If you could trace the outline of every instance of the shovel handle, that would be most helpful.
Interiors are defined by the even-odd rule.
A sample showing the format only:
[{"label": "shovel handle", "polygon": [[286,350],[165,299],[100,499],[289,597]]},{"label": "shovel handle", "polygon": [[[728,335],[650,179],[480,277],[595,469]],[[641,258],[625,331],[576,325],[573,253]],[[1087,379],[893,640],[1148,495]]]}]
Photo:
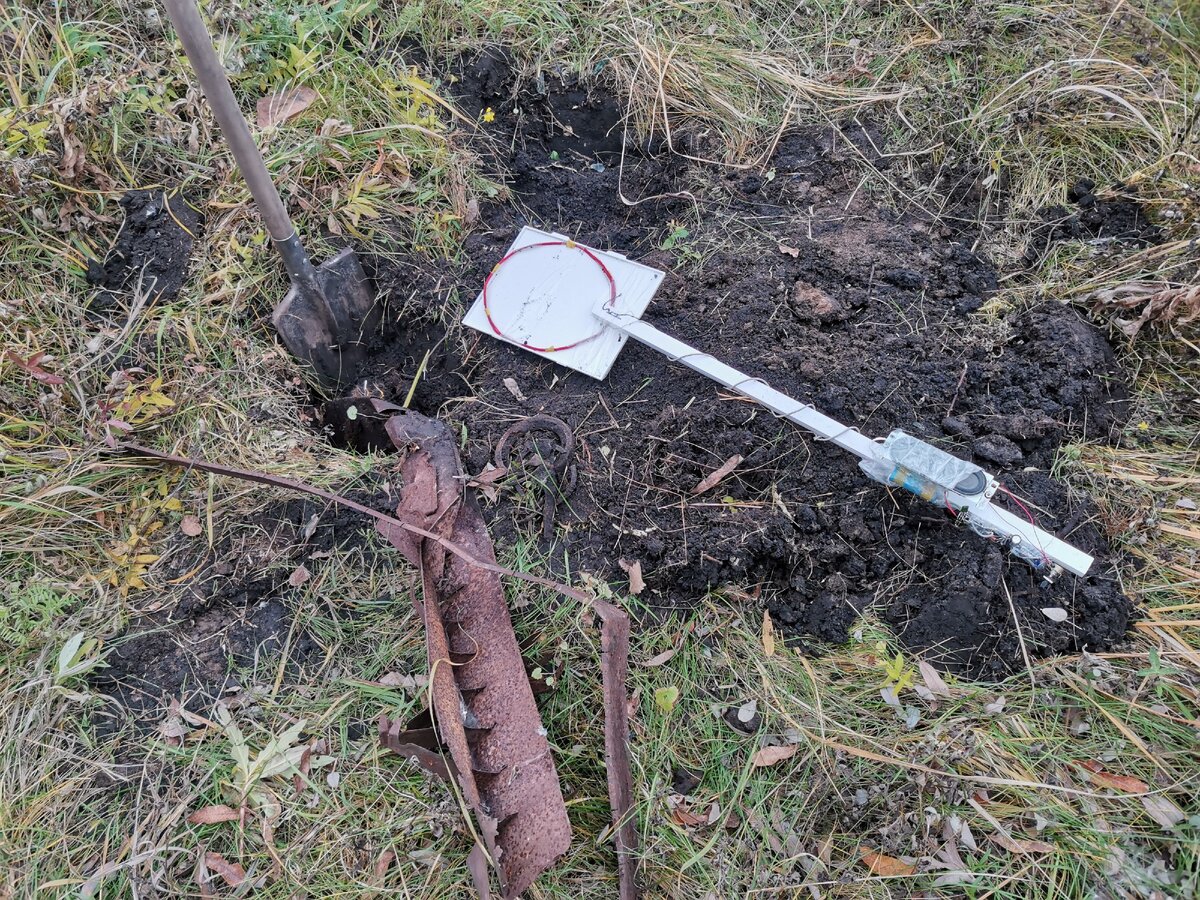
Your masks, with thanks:
[{"label": "shovel handle", "polygon": [[194,0],[163,0],[164,5],[239,168],[249,188],[275,246],[282,256],[292,283],[316,290],[316,273],[302,246],[241,111]]}]

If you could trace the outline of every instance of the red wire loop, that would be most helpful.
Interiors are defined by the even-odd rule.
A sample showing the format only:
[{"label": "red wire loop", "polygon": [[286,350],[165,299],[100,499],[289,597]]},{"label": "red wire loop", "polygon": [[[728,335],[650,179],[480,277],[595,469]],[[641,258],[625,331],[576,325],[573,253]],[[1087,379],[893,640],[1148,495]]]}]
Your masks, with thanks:
[{"label": "red wire loop", "polygon": [[609,284],[609,296],[605,305],[610,306],[616,301],[617,289],[613,275],[600,257],[590,249],[571,240],[539,242],[523,246],[511,251],[494,266],[484,281],[482,292],[483,308],[488,322],[495,335],[532,352],[552,353],[572,349],[594,339],[604,332],[605,328],[602,324],[596,332],[572,343],[559,347],[552,346],[540,347],[517,339],[504,333],[493,317],[491,309],[488,290],[492,280],[504,264],[519,254],[537,248],[556,246],[562,246],[581,251],[599,267]]}]

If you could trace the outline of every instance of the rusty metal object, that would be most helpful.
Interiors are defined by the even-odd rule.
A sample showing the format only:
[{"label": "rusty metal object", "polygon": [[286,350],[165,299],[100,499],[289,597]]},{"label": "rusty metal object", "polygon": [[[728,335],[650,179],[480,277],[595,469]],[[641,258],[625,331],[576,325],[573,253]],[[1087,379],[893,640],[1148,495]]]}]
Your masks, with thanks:
[{"label": "rusty metal object", "polygon": [[[449,554],[441,542],[421,538],[409,531],[379,521],[378,530],[421,571],[423,590],[417,605],[425,625],[433,706],[439,735],[457,769],[460,789],[475,815],[483,842],[498,868],[503,896],[515,897],[570,847],[570,826],[550,748],[527,679],[498,575]],[[393,416],[387,423],[387,433],[398,448],[409,451],[400,467],[404,484],[396,514],[399,519],[468,549],[472,557],[495,564],[492,545],[474,497],[463,492],[463,473],[452,433],[445,425],[410,411]]]},{"label": "rusty metal object", "polygon": [[[183,467],[301,492],[350,508],[374,519],[377,529],[422,571],[423,599],[413,601],[424,620],[434,626],[429,644],[430,674],[440,731],[402,726],[383,717],[380,721],[382,745],[411,758],[438,778],[456,777],[477,816],[485,846],[499,865],[506,898],[515,896],[569,847],[570,831],[554,767],[500,589],[499,576],[507,575],[551,588],[593,607],[600,617],[605,730],[605,757],[619,870],[620,900],[636,898],[636,836],[628,746],[627,687],[629,618],[619,607],[557,582],[499,567],[475,501],[462,495],[462,472],[452,438],[442,424],[374,400],[376,413],[397,412],[387,423],[387,434],[398,447],[417,449],[404,460],[405,494],[395,517],[318,487],[287,478],[167,453],[131,443],[118,445],[122,451]],[[490,897],[479,843],[467,860],[479,896]],[[535,752],[526,758],[510,751],[527,744]],[[450,746],[450,760],[441,753],[441,741]],[[497,669],[502,677],[490,682]]]},{"label": "rusty metal object", "polygon": [[615,605],[598,598],[592,602],[601,620],[601,660],[604,710],[605,760],[615,845],[617,853],[619,893],[620,900],[635,900],[639,895],[636,879],[636,854],[638,839],[633,809],[633,797],[628,738],[627,682],[630,621],[628,615]]},{"label": "rusty metal object", "polygon": [[[522,464],[539,482],[544,493],[542,537],[545,542],[551,541],[559,499],[572,492],[576,479],[575,467],[571,465],[575,444],[573,432],[565,422],[553,416],[539,414],[520,420],[505,431],[496,445],[495,458],[497,467],[503,470],[511,470],[513,456],[519,445]],[[539,434],[551,436],[552,440],[537,439],[530,436]]]},{"label": "rusty metal object", "polygon": [[429,774],[448,782],[458,775],[453,763],[444,756],[436,731],[427,713],[422,713],[429,722],[418,725],[413,722],[403,726],[399,719],[391,719],[382,714],[378,722],[381,746],[415,763]]}]

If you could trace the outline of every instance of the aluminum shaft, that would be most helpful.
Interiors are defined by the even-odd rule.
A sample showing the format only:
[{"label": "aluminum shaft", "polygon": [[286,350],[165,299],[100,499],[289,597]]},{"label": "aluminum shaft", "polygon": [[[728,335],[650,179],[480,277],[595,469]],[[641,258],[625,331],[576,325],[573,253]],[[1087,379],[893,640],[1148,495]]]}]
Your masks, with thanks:
[{"label": "aluminum shaft", "polygon": [[[822,413],[810,404],[804,403],[775,389],[760,379],[750,376],[632,316],[600,307],[592,311],[599,319],[641,343],[661,352],[669,358],[756,402],[814,434],[818,439],[834,443],[863,460],[886,459],[880,443]],[[966,513],[976,530],[985,531],[999,540],[1020,542],[1035,549],[1051,563],[1080,576],[1085,575],[1092,565],[1092,557],[1032,523],[986,500],[969,501],[963,497],[961,511]],[[960,499],[951,493],[957,506]]]}]

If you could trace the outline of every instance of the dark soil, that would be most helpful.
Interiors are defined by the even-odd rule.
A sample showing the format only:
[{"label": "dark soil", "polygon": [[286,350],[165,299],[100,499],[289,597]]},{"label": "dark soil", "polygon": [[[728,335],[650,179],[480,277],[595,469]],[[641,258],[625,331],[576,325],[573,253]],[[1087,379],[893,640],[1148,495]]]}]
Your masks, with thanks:
[{"label": "dark soil", "polygon": [[[1112,647],[1125,633],[1132,606],[1114,581],[1110,552],[1091,503],[1047,476],[1056,448],[1071,438],[1110,439],[1124,420],[1127,391],[1106,338],[1069,307],[1053,303],[999,317],[977,314],[998,282],[992,265],[971,251],[976,235],[917,211],[896,212],[875,203],[860,179],[859,158],[885,163],[881,134],[868,123],[786,133],[761,171],[688,161],[653,142],[626,146],[618,101],[607,87],[552,73],[519,85],[502,55],[467,64],[451,87],[469,116],[490,107],[496,115],[479,147],[510,180],[511,200],[484,203],[458,264],[390,253],[367,262],[388,309],[364,378],[371,393],[402,403],[413,387],[412,406],[462,426],[464,463],[475,474],[493,461],[496,442],[513,421],[541,412],[563,419],[576,434],[575,465],[550,546],[541,540],[542,488],[528,472],[509,475],[486,512],[501,557],[516,544],[539,543],[552,564],[625,584],[622,562],[639,561],[648,587],[638,598],[650,614],[690,609],[709,592],[724,591],[733,603],[765,603],[792,642],[811,649],[843,640],[860,615],[871,612],[893,627],[907,646],[966,674],[997,678],[1021,666],[1021,640],[1033,655]],[[601,383],[457,325],[487,273],[526,223],[627,255],[669,273],[644,318],[874,436],[900,427],[985,466],[1023,497],[1041,524],[1098,557],[1091,576],[1043,587],[1036,572],[952,522],[945,512],[867,481],[850,456],[739,400],[649,349],[630,343]],[[180,577],[196,568],[184,603],[143,616],[119,640],[96,683],[140,721],[159,719],[170,697],[203,707],[232,686],[236,673],[289,647],[288,677],[300,671],[316,645],[291,619],[288,574],[314,546],[360,541],[366,526],[355,517],[325,516],[315,535],[303,535],[312,505],[300,501],[272,509],[206,560],[182,551],[175,561]],[[88,272],[105,306],[141,281],[156,297],[172,297],[182,282],[192,241],[163,207],[162,193],[133,192],[123,201],[128,215],[109,260]],[[1133,200],[1099,200],[1082,184],[1034,243],[1081,237],[1151,240]],[[339,441],[360,451],[386,449],[370,421],[346,429],[345,401],[329,411]],[[736,453],[744,459],[720,485],[696,497],[694,485]],[[174,199],[170,210],[195,234],[202,222],[191,206]],[[681,133],[674,146],[699,156],[706,151],[705,136]],[[1069,617],[1056,625],[1040,610],[1062,606]]]},{"label": "dark soil", "polygon": [[[93,678],[94,687],[117,700],[122,713],[114,715],[114,707],[106,707],[101,730],[115,730],[125,717],[142,726],[161,721],[172,699],[178,699],[182,707],[205,715],[214,701],[228,694],[272,684],[281,655],[287,647],[286,681],[301,680],[303,665],[322,659],[318,645],[302,626],[292,627],[296,591],[287,580],[301,563],[316,577],[321,563],[312,554],[364,547],[370,523],[361,514],[300,499],[270,505],[209,553],[204,537],[180,538],[180,544],[166,562],[165,580],[184,580],[186,592],[182,600],[135,619],[106,655],[107,666]],[[250,685],[243,676],[258,665],[260,684]]]},{"label": "dark soil", "polygon": [[204,219],[197,206],[185,196],[158,190],[136,190],[126,194],[119,202],[125,212],[125,220],[105,261],[88,260],[87,281],[100,289],[90,303],[89,309],[102,313],[136,293],[144,294],[149,302],[173,300],[182,286],[194,240],[202,234]]},{"label": "dark soil", "polygon": [[1026,259],[1031,263],[1035,262],[1055,244],[1062,241],[1081,240],[1096,242],[1117,241],[1142,246],[1158,243],[1162,236],[1159,228],[1148,220],[1135,195],[1119,186],[1105,199],[1098,199],[1095,183],[1088,179],[1080,179],[1067,192],[1071,207],[1060,205],[1047,207],[1039,211],[1040,224],[1034,228],[1026,252]]},{"label": "dark soil", "polygon": [[[622,168],[619,107],[610,92],[546,74],[544,83],[517,86],[501,56],[469,65],[455,85],[467,110],[492,107],[496,166],[510,172],[514,202],[485,204],[460,266],[423,259],[379,260],[375,277],[391,308],[367,379],[385,398],[403,400],[427,351],[431,354],[413,405],[463,424],[467,468],[476,473],[492,461],[495,442],[512,421],[541,411],[565,420],[577,435],[577,485],[561,507],[552,561],[569,554],[571,568],[623,583],[619,559],[640,561],[649,589],[638,598],[654,610],[691,607],[707,593],[731,584],[762,598],[785,630],[804,646],[844,640],[858,615],[872,609],[912,647],[974,676],[1001,676],[1022,665],[1013,609],[1033,655],[1110,647],[1124,635],[1132,606],[1113,580],[1110,551],[1090,503],[1046,476],[1057,447],[1070,438],[1109,439],[1125,417],[1125,386],[1105,337],[1069,307],[1053,303],[999,318],[975,315],[997,283],[997,272],[969,249],[974,237],[912,213],[894,213],[871,202],[852,163],[859,153],[877,154],[882,140],[868,126],[799,130],[784,136],[765,171],[736,170],[685,161],[656,147],[627,148]],[[955,525],[944,512],[866,481],[851,457],[740,401],[647,348],[629,344],[604,382],[597,382],[456,325],[456,320],[524,223],[556,231],[669,271],[645,319],[875,436],[900,427],[983,464],[1026,500],[1040,524],[1098,556],[1092,576],[1043,587],[1032,569]],[[499,547],[537,538],[541,511],[536,486],[515,477],[503,482],[489,522]],[[719,487],[697,498],[690,489],[735,453],[745,459]],[[453,311],[449,329],[413,311],[444,308]],[[689,233],[668,252],[660,247],[680,223]],[[1058,605],[1069,618],[1057,625],[1039,611]],[[503,380],[512,378],[526,399],[519,401]]]}]

